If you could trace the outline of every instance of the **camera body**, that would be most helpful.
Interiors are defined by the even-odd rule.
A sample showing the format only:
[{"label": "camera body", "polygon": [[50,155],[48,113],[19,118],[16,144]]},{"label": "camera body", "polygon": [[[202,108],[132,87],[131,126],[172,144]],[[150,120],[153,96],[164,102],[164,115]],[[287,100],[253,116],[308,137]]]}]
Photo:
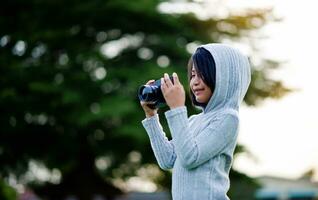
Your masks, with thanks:
[{"label": "camera body", "polygon": [[[166,102],[161,91],[161,80],[159,79],[153,83],[149,85],[144,85],[140,86],[138,92],[138,96],[140,101],[152,103],[148,106],[154,109],[155,108],[157,108],[162,107],[166,105]],[[174,77],[170,76],[170,79],[173,83],[173,78]]]}]

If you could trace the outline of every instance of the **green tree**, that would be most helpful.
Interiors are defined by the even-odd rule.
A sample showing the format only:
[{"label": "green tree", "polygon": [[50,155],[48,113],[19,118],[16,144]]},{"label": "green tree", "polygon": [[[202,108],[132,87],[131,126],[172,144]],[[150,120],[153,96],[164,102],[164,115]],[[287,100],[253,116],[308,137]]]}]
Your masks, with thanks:
[{"label": "green tree", "polygon": [[14,200],[16,199],[17,195],[14,189],[9,186],[1,179],[0,180],[0,199],[10,200]]},{"label": "green tree", "polygon": [[[157,6],[165,1],[157,0],[137,0],[133,1],[121,0],[92,0],[88,1],[76,0],[65,1],[57,0],[40,1],[36,0],[3,0],[0,7],[0,60],[1,66],[0,89],[0,128],[0,176],[5,179],[10,174],[14,174],[18,179],[31,184],[41,196],[48,196],[52,199],[59,199],[70,194],[86,199],[97,193],[110,197],[114,196],[121,192],[113,180],[125,180],[133,175],[138,175],[139,167],[150,168],[155,161],[145,132],[139,122],[144,116],[136,96],[137,88],[149,79],[160,78],[164,72],[177,72],[186,87],[186,66],[190,53],[186,50],[201,43],[218,42],[225,38],[232,40],[238,40],[243,37],[249,37],[249,32],[260,28],[273,18],[271,10],[251,10],[243,14],[232,14],[223,18],[200,19],[193,13],[162,13]],[[253,69],[252,83],[245,100],[246,104],[253,105],[266,97],[279,97],[288,91],[281,82],[268,78],[269,70],[278,66],[274,61],[262,59],[260,65],[265,66],[260,70]],[[61,179],[41,187],[37,182],[25,175],[33,163],[39,163],[57,174],[61,174]],[[166,172],[154,179],[158,184],[165,183],[170,174]],[[190,105],[188,98],[189,113],[197,112]]]}]

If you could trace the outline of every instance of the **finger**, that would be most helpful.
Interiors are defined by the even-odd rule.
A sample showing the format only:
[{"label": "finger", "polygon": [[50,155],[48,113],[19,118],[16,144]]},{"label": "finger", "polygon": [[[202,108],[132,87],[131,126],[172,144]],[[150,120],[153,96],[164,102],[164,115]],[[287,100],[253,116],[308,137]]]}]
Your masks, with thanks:
[{"label": "finger", "polygon": [[151,84],[155,82],[155,80],[151,79],[153,80],[149,80],[146,84],[147,85]]},{"label": "finger", "polygon": [[173,85],[173,84],[170,79],[168,74],[166,72],[164,75],[164,80],[166,84],[167,87],[172,87]]},{"label": "finger", "polygon": [[165,83],[164,78],[161,78],[161,88],[162,92],[164,92],[166,88],[166,84]]},{"label": "finger", "polygon": [[177,73],[174,72],[172,75],[173,77],[174,84],[180,84],[179,79]]},{"label": "finger", "polygon": [[159,109],[155,107],[154,104],[147,102],[140,101],[141,106],[145,109],[147,109],[145,111],[150,109],[153,110],[157,110]]}]

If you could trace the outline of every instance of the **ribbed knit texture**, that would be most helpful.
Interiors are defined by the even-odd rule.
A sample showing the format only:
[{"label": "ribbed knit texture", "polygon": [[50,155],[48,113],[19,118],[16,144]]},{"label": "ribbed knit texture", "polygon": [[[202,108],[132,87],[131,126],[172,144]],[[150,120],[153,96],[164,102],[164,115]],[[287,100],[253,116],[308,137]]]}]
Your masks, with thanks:
[{"label": "ribbed knit texture", "polygon": [[200,114],[192,116],[188,118],[187,110],[184,106],[167,111],[165,114],[173,140],[168,140],[160,124],[158,115],[143,120],[142,123],[148,133],[153,151],[160,167],[165,170],[172,169],[172,192],[173,200],[228,200],[227,192],[230,186],[229,177],[229,172],[232,164],[233,154],[237,141],[237,137],[239,121],[238,115],[239,107],[247,91],[250,81],[250,67],[247,58],[234,48],[221,44],[209,44],[201,46],[210,52],[214,58],[216,66],[216,83],[214,92],[207,105]]}]

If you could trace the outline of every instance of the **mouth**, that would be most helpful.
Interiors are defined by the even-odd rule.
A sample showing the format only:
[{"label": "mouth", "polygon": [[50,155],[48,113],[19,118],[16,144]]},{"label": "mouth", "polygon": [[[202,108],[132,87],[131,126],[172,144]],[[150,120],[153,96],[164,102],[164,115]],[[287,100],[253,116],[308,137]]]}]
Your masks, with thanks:
[{"label": "mouth", "polygon": [[193,92],[195,96],[197,96],[201,94],[204,90],[204,88],[199,88],[201,89],[194,89]]}]

